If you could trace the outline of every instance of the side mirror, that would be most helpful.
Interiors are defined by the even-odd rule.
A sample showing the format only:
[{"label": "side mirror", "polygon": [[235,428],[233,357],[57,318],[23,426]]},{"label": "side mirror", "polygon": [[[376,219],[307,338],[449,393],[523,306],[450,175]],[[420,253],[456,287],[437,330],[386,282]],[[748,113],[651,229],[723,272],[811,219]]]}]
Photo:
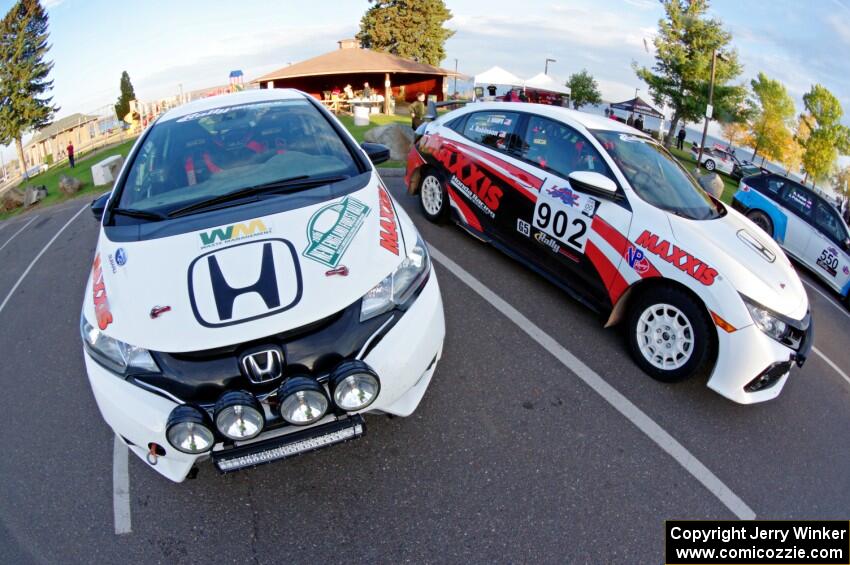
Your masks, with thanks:
[{"label": "side mirror", "polygon": [[107,192],[92,201],[90,208],[96,220],[102,221],[103,216],[107,202],[111,193]]},{"label": "side mirror", "polygon": [[366,142],[361,143],[361,148],[365,151],[371,162],[375,165],[388,161],[390,158],[390,149],[386,146],[381,144]]},{"label": "side mirror", "polygon": [[609,178],[599,173],[590,171],[573,171],[568,177],[570,184],[577,190],[610,199],[617,199],[617,186],[615,182]]}]

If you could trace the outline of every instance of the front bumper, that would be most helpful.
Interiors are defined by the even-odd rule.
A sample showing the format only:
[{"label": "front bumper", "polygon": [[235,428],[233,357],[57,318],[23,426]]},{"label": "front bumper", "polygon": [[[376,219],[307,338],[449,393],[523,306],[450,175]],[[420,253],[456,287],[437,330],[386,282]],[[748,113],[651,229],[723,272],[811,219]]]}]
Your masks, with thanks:
[{"label": "front bumper", "polygon": [[[730,333],[718,329],[718,352],[717,361],[708,382],[708,387],[735,402],[743,404],[751,404],[770,400],[778,396],[789,377],[791,369],[794,364],[801,366],[809,354],[813,345],[814,337],[813,321],[810,321],[799,348],[795,351],[767,336],[753,324]],[[776,367],[783,367],[782,374],[777,378],[771,373],[771,385],[749,393],[745,387],[762,374],[775,372]]]},{"label": "front bumper", "polygon": [[[428,386],[442,352],[445,330],[443,307],[436,275],[433,270],[428,281],[415,301],[401,317],[363,359],[376,371],[381,380],[381,390],[377,398],[364,412],[384,413],[406,417],[416,409]],[[182,482],[196,463],[210,457],[210,453],[191,455],[180,452],[171,446],[166,439],[166,421],[177,402],[151,392],[124,380],[105,369],[83,351],[89,380],[98,406],[105,421],[133,452],[162,475],[176,482]],[[264,432],[250,442],[240,442],[243,446],[308,430],[336,420],[330,416],[307,428],[290,426]],[[167,453],[154,459],[155,465],[148,460],[149,443],[154,443],[164,448]],[[224,444],[218,442],[213,450],[217,457]]]}]

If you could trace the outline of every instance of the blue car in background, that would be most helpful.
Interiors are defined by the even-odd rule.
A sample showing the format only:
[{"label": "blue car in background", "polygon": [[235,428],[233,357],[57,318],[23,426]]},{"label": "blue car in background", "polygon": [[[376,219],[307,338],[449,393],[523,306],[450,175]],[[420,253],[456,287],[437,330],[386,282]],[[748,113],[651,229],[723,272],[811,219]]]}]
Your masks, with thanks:
[{"label": "blue car in background", "polygon": [[740,181],[739,188],[733,198],[732,207],[742,213],[777,241],[787,254],[816,274],[838,293],[850,308],[850,230],[834,206],[811,189],[790,179],[771,173],[745,177]]}]

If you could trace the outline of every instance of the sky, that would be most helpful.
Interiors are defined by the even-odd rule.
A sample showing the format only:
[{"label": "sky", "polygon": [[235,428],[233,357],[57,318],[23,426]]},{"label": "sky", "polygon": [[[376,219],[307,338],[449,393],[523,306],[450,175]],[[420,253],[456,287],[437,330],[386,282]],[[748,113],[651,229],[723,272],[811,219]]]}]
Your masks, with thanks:
[{"label": "sky", "polygon": [[[312,2],[242,0],[238,2],[182,0],[170,1],[43,0],[50,18],[55,103],[60,107],[57,118],[77,112],[94,112],[116,102],[121,71],[128,70],[138,98],[148,100],[177,94],[181,84],[185,91],[227,83],[229,71],[241,68],[247,81],[277,68],[336,49],[336,40],[354,36],[368,0],[327,0]],[[652,40],[664,11],[657,0],[445,0],[454,17],[446,25],[457,33],[446,44],[447,56],[441,66],[453,68],[457,58],[459,71],[471,76],[496,64],[526,79],[543,70],[546,57],[557,60],[549,65],[549,74],[564,80],[571,74],[585,68],[597,79],[604,99],[615,102],[633,97],[636,87],[649,99],[645,85],[636,78],[631,64],[653,65]],[[815,82],[825,85],[840,99],[845,110],[844,122],[850,126],[850,0],[779,0],[765,1],[713,0],[709,11],[729,29],[745,71],[738,81],[747,83],[760,71],[783,82],[801,110],[802,96]],[[0,9],[4,14],[14,2],[0,0]]]}]

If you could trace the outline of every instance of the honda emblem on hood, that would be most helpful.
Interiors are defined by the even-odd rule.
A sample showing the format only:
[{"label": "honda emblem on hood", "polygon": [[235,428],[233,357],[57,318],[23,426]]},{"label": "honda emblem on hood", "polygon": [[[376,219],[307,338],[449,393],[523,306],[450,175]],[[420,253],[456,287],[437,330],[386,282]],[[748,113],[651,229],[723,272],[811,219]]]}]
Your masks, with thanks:
[{"label": "honda emblem on hood", "polygon": [[279,348],[271,348],[259,351],[247,353],[241,359],[241,364],[244,374],[253,382],[258,384],[274,380],[283,376],[284,358],[283,354]]},{"label": "honda emblem on hood", "polygon": [[291,308],[300,301],[302,293],[302,278],[297,254],[293,245],[288,241],[281,239],[268,239],[243,243],[211,251],[195,259],[190,265],[188,275],[189,294],[194,315],[199,323],[206,327],[221,327],[250,321],[282,312]]}]

